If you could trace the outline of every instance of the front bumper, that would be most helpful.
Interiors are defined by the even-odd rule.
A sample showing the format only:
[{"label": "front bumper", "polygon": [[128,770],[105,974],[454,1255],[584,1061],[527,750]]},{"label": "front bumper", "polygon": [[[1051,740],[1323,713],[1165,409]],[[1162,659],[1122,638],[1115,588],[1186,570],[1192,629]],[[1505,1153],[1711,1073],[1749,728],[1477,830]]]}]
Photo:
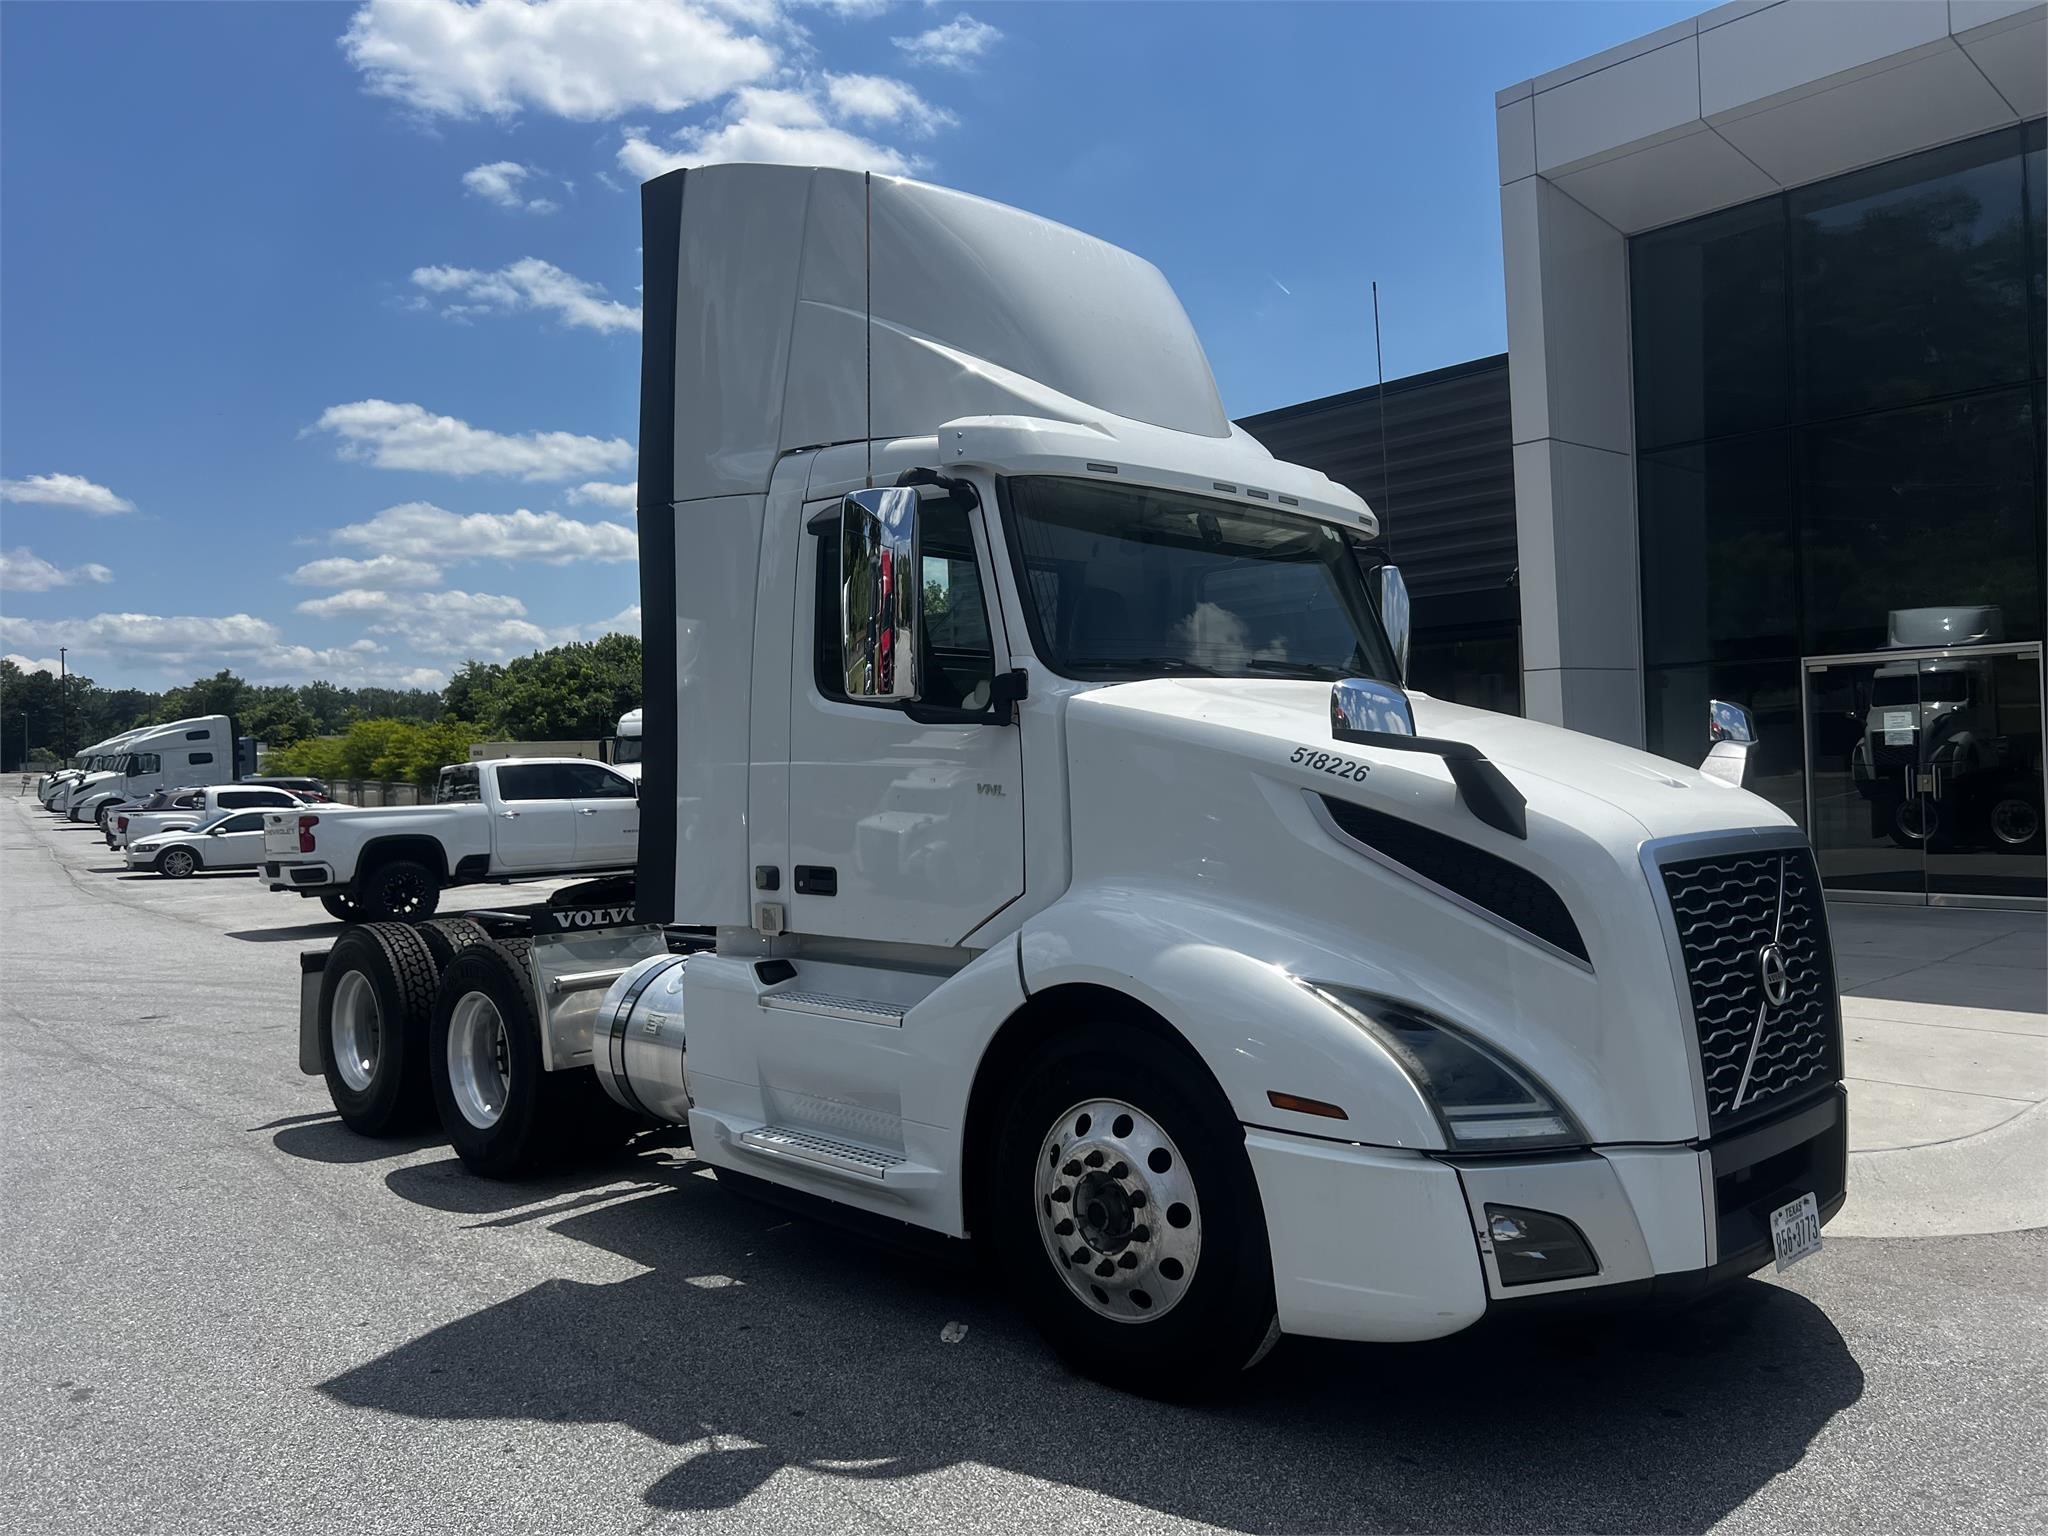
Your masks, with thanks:
[{"label": "front bumper", "polygon": [[[1457,1332],[1495,1309],[1514,1310],[1532,1302],[1601,1304],[1639,1296],[1682,1298],[1743,1277],[1773,1262],[1769,1213],[1805,1192],[1814,1192],[1824,1224],[1840,1210],[1846,1192],[1846,1092],[1838,1085],[1822,1096],[1709,1143],[1611,1148],[1515,1160],[1398,1152],[1248,1128],[1246,1142],[1265,1207],[1281,1330],[1315,1336],[1380,1341],[1422,1340]],[[1488,1203],[1546,1212],[1567,1219],[1584,1235],[1600,1265],[1584,1278],[1506,1286],[1500,1280],[1485,1216]]]}]

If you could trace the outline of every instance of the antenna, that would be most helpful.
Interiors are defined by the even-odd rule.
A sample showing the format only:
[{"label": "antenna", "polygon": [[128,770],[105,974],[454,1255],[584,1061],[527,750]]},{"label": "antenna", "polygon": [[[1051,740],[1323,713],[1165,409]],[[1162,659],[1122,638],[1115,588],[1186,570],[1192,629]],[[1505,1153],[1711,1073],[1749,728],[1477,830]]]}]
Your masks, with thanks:
[{"label": "antenna", "polygon": [[1378,377],[1378,409],[1380,442],[1382,461],[1382,491],[1379,512],[1382,519],[1382,533],[1387,539],[1391,551],[1390,532],[1385,521],[1390,511],[1390,505],[1384,364],[1381,342],[1380,310],[1376,280],[1372,280],[1371,288],[1375,341],[1376,364]]},{"label": "antenna", "polygon": [[865,412],[864,435],[866,456],[865,485],[871,490],[874,485],[873,462],[872,353],[872,172],[864,175],[864,327],[864,402]]}]

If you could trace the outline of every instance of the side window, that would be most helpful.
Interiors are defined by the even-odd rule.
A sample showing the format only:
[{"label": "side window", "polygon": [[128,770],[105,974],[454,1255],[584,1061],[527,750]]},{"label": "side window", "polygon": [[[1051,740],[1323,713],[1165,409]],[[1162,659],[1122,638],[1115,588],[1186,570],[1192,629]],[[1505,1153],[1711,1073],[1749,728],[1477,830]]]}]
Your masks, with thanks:
[{"label": "side window", "polygon": [[296,797],[287,792],[277,790],[255,791],[256,797],[249,803],[257,805],[280,807],[296,804]]},{"label": "side window", "polygon": [[528,801],[570,798],[573,792],[565,782],[562,769],[555,764],[510,764],[497,769],[499,797],[507,801]]},{"label": "side window", "polygon": [[197,792],[189,792],[175,798],[173,802],[174,806],[186,809],[197,808],[203,799],[203,795]]},{"label": "side window", "polygon": [[578,798],[634,798],[632,782],[595,763],[579,763],[571,765],[561,765],[557,770],[567,783],[569,793]]},{"label": "side window", "polygon": [[128,773],[129,777],[138,777],[159,772],[161,763],[160,755],[155,753],[133,754],[130,759]]},{"label": "side window", "polygon": [[[921,508],[920,548],[924,597],[924,638],[920,666],[921,702],[935,706],[973,710],[986,708],[995,668],[983,578],[977,560],[968,509],[956,500],[926,501]],[[839,616],[839,537],[836,522],[828,518],[817,535],[814,617],[814,683],[822,697],[846,700]]]},{"label": "side window", "polygon": [[188,762],[193,765],[211,764],[214,760],[212,752],[193,752],[188,755]]},{"label": "side window", "polygon": [[189,741],[204,741],[209,739],[209,732],[205,730],[197,730],[185,732],[185,739]]},{"label": "side window", "polygon": [[263,830],[263,815],[259,812],[246,812],[229,818],[220,824],[220,829],[225,833],[256,832]]},{"label": "side window", "polygon": [[225,809],[237,809],[249,806],[272,803],[256,792],[248,791],[223,791],[218,798],[218,805]]},{"label": "side window", "polygon": [[456,803],[475,802],[481,799],[479,770],[473,766],[457,765],[443,770],[437,781],[435,803]]}]

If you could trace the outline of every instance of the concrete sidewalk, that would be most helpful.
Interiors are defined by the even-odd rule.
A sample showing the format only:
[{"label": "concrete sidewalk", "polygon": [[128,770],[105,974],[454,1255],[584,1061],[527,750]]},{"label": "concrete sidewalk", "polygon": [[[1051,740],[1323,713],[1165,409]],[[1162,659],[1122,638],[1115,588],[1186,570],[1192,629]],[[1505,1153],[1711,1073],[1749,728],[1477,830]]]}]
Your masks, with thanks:
[{"label": "concrete sidewalk", "polygon": [[1926,1235],[2005,1231],[2048,1224],[2048,913],[1832,904],[1829,909],[1842,996],[1850,1099],[1851,1201],[1829,1230],[1844,1235]]}]

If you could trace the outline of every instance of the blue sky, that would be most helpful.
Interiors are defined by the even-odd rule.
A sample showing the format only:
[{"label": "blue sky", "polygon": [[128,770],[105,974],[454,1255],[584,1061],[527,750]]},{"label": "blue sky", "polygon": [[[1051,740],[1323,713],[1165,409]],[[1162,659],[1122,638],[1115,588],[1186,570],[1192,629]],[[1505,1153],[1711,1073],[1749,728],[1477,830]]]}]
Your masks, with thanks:
[{"label": "blue sky", "polygon": [[70,646],[72,667],[104,683],[159,687],[226,665],[255,680],[436,685],[467,656],[495,659],[638,622],[631,507],[638,357],[638,179],[686,160],[770,158],[906,171],[1048,215],[1133,249],[1164,269],[1201,332],[1229,410],[1244,414],[1372,381],[1369,279],[1380,281],[1390,377],[1505,349],[1492,92],[1697,11],[1667,3],[886,4],[886,0],[373,0],[369,3],[0,5],[0,339],[0,651],[33,665]]}]

